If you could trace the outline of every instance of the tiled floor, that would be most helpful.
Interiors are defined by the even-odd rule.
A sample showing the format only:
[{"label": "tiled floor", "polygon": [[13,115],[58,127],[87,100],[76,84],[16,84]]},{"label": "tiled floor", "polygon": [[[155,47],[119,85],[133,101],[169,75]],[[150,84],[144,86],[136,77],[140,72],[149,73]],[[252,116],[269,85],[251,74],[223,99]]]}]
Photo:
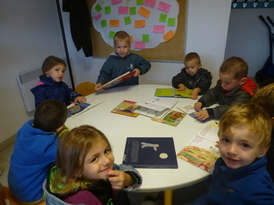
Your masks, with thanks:
[{"label": "tiled floor", "polygon": [[[190,187],[174,190],[173,195],[173,205],[187,205],[200,193],[204,190],[205,190],[204,186],[201,182],[201,184],[197,184]],[[2,185],[7,186],[8,186],[7,178],[9,166],[10,164],[10,156],[12,153],[14,144],[12,144],[0,152],[0,170],[2,174],[1,176],[0,174],[0,181]],[[147,193],[137,194],[139,193],[133,193],[133,192],[129,194],[130,200],[131,198],[132,205],[139,205],[143,200],[146,195],[148,195]],[[159,198],[161,199],[157,200],[157,205],[163,205],[163,194],[161,193]],[[157,196],[157,193],[151,193],[150,195],[154,197]]]}]

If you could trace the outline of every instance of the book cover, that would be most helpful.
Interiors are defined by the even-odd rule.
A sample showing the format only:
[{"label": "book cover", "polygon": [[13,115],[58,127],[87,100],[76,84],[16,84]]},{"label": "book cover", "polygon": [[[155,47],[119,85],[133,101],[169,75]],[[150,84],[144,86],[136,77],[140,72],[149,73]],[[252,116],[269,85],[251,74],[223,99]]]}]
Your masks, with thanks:
[{"label": "book cover", "polygon": [[160,97],[173,97],[190,98],[191,96],[192,89],[188,89],[184,91],[178,91],[177,89],[171,88],[157,88],[154,95]]},{"label": "book cover", "polygon": [[190,163],[197,167],[206,171],[210,173],[212,173],[216,160],[220,157],[219,149],[220,148],[216,147],[216,143],[219,139],[217,135],[218,129],[218,122],[216,121],[212,121],[212,122],[191,139],[187,146],[184,147],[177,155],[178,158],[185,160]]},{"label": "book cover", "polygon": [[163,116],[159,118],[155,117],[151,118],[151,120],[152,120],[176,127],[182,120],[186,115],[186,113],[184,113],[172,110],[168,110],[166,114]]},{"label": "book cover", "polygon": [[140,114],[135,112],[135,111],[138,106],[137,104],[136,106],[136,102],[127,100],[125,100],[122,102],[111,111],[113,113],[129,116],[134,117],[136,117]]},{"label": "book cover", "polygon": [[211,118],[208,118],[204,120],[202,120],[198,119],[195,115],[197,112],[196,111],[188,114],[199,122],[201,123],[205,123],[214,119]]},{"label": "book cover", "polygon": [[169,168],[174,169],[178,168],[177,159],[173,139],[172,137],[128,137],[126,141],[124,153],[123,162],[122,163],[126,165],[130,165],[136,168]]},{"label": "book cover", "polygon": [[134,76],[134,72],[131,72],[129,71],[120,76],[108,82],[101,86],[101,90],[109,89],[110,88],[122,82],[127,80],[128,79],[133,77]]}]

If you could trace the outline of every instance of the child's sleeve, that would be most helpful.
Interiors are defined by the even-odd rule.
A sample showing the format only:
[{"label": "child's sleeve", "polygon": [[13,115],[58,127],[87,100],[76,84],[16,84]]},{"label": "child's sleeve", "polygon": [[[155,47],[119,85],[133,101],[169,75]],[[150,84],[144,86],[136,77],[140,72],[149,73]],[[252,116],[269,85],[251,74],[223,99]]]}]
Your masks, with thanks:
[{"label": "child's sleeve", "polygon": [[204,71],[200,74],[202,75],[199,81],[200,82],[197,82],[196,88],[200,88],[201,90],[202,91],[198,94],[202,95],[206,93],[209,89],[212,83],[212,76],[210,72],[206,70],[202,70]]},{"label": "child's sleeve", "polygon": [[179,73],[175,76],[172,78],[172,86],[175,88],[179,88],[178,85],[180,84],[184,84],[185,86],[185,73],[183,68],[180,73]]},{"label": "child's sleeve", "polygon": [[146,73],[150,70],[151,66],[150,62],[144,59],[143,57],[139,56],[138,62],[139,61],[137,66],[135,67],[137,68],[141,71],[141,75],[145,74]]},{"label": "child's sleeve", "polygon": [[114,166],[114,170],[118,170],[123,171],[128,174],[129,174],[135,178],[136,179],[136,183],[130,186],[125,187],[124,190],[128,191],[132,191],[138,189],[142,184],[142,177],[138,171],[134,168],[131,166],[129,166],[121,164],[119,165],[115,164]]}]

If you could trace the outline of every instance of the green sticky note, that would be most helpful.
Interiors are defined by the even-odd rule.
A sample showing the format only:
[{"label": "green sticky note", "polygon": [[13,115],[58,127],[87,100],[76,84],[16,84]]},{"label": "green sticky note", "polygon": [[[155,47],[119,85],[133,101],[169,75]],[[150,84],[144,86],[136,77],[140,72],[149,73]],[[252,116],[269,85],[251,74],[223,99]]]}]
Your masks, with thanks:
[{"label": "green sticky note", "polygon": [[167,14],[160,14],[159,21],[162,22],[166,22],[167,20]]},{"label": "green sticky note", "polygon": [[101,20],[101,27],[107,27],[107,20]]},{"label": "green sticky note", "polygon": [[175,23],[176,19],[174,18],[168,18],[168,22],[167,25],[170,26],[175,26]]},{"label": "green sticky note", "polygon": [[114,36],[116,32],[114,31],[110,31],[109,34],[109,38],[114,38]]},{"label": "green sticky note", "polygon": [[130,7],[130,15],[135,15],[136,13],[136,7]]},{"label": "green sticky note", "polygon": [[143,0],[136,0],[136,5],[142,5],[143,4]]},{"label": "green sticky note", "polygon": [[111,12],[111,7],[110,6],[106,6],[105,9],[105,14],[110,14]]},{"label": "green sticky note", "polygon": [[131,20],[130,16],[124,18],[125,25],[131,24]]},{"label": "green sticky note", "polygon": [[99,13],[102,9],[101,5],[99,4],[97,4],[95,8],[95,10]]},{"label": "green sticky note", "polygon": [[149,34],[143,34],[142,37],[142,41],[145,42],[149,42]]}]

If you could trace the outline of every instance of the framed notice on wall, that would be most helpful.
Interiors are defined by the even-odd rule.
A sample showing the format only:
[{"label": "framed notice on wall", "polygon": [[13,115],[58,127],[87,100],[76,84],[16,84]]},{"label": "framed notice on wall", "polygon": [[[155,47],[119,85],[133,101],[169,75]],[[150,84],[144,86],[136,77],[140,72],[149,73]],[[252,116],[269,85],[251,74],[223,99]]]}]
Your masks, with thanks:
[{"label": "framed notice on wall", "polygon": [[89,6],[92,21],[91,36],[93,47],[94,57],[108,57],[111,52],[113,52],[113,37],[116,32],[120,30],[126,31],[131,37],[131,52],[139,54],[148,60],[182,61],[184,54],[184,45],[186,6],[186,0],[182,0],[178,1],[174,0],[87,0],[88,8]]}]

